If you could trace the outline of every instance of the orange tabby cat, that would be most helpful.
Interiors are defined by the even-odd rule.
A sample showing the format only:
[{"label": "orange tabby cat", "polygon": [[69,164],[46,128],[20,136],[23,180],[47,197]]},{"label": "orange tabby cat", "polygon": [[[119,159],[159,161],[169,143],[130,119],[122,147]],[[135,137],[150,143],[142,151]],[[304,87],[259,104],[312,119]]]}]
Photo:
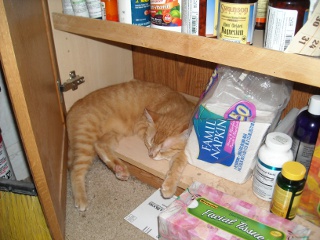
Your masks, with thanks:
[{"label": "orange tabby cat", "polygon": [[85,184],[85,177],[93,160],[96,155],[113,171],[118,179],[127,180],[130,175],[126,165],[116,155],[114,151],[120,139],[137,133],[144,141],[150,157],[156,160],[165,159],[172,159],[172,163],[161,190],[164,197],[170,197],[175,193],[179,179],[187,163],[183,150],[186,144],[189,122],[192,116],[194,105],[188,101],[180,94],[163,85],[141,81],[131,81],[115,85],[98,90],[79,100],[72,106],[67,116],[67,124],[69,144],[68,155],[68,163],[75,206],[81,211],[85,211],[88,205]]}]

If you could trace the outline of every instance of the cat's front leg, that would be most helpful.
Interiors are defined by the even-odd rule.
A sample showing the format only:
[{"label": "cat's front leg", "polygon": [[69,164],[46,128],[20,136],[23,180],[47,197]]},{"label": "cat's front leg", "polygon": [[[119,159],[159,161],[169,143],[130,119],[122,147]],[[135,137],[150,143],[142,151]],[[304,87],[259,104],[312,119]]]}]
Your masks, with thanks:
[{"label": "cat's front leg", "polygon": [[188,163],[187,158],[183,150],[182,151],[178,153],[173,157],[171,161],[171,165],[167,173],[161,188],[161,192],[163,197],[166,198],[171,198],[175,193],[182,174],[187,164]]}]

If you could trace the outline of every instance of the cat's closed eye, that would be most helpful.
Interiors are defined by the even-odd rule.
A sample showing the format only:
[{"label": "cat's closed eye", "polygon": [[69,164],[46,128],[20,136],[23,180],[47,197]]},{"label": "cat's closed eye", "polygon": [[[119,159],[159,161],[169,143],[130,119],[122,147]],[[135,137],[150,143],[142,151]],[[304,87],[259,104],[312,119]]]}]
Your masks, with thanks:
[{"label": "cat's closed eye", "polygon": [[145,144],[148,149],[149,151],[151,147],[152,147],[153,143],[153,138],[151,139],[146,137],[144,140]]}]

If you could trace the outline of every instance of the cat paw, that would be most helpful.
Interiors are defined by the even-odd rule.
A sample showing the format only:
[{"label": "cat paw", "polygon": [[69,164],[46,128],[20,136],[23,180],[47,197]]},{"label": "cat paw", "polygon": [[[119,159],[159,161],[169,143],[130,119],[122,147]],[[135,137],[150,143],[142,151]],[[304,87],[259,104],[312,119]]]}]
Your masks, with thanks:
[{"label": "cat paw", "polygon": [[171,184],[171,186],[165,182],[164,182],[161,187],[161,192],[163,197],[165,198],[169,198],[173,197],[173,196],[175,193],[177,189],[177,186],[174,185],[173,187]]},{"label": "cat paw", "polygon": [[87,204],[87,199],[83,199],[85,198],[81,199],[75,199],[75,206],[78,210],[82,212],[87,210],[88,202]]},{"label": "cat paw", "polygon": [[116,165],[115,168],[115,174],[118,179],[121,180],[125,181],[129,179],[130,175],[129,171],[128,171],[127,167],[119,165]]}]

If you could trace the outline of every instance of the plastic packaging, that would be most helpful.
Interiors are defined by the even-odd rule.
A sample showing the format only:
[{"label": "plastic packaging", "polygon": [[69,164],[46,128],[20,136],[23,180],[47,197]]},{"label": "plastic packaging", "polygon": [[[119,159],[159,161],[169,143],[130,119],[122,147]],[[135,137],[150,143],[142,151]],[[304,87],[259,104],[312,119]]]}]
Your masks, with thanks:
[{"label": "plastic packaging", "polygon": [[196,108],[196,113],[193,118],[193,124],[189,138],[185,149],[185,153],[190,164],[216,175],[237,183],[243,183],[251,177],[256,161],[256,156],[261,145],[268,131],[272,131],[279,120],[282,111],[286,106],[289,100],[292,87],[291,82],[260,74],[226,66],[219,65],[213,75]]},{"label": "plastic packaging", "polygon": [[274,191],[270,209],[271,212],[281,217],[291,220],[295,217],[299,204],[302,192],[305,184],[305,180],[304,178],[306,171],[305,167],[301,164],[297,162],[291,161],[284,164],[281,172],[278,176]]},{"label": "plastic packaging", "polygon": [[292,108],[280,122],[279,122],[274,131],[277,132],[281,132],[286,134],[290,136],[291,138],[293,135],[293,134],[295,126],[295,122],[297,117],[299,113],[299,109],[297,108]]},{"label": "plastic packaging", "polygon": [[[246,99],[248,101],[255,102],[258,113],[264,112],[268,112],[268,114],[260,114],[256,121],[261,122],[269,122],[270,115],[277,115],[276,119],[281,117],[281,113],[289,101],[292,88],[292,83],[288,81],[284,81],[274,77],[244,70],[223,65],[219,65],[217,68],[219,80],[216,84],[211,84],[211,87],[217,89],[208,89],[204,95],[203,101],[210,99],[210,103],[216,104],[215,108],[219,108],[227,105],[228,106],[233,103]],[[276,124],[270,128],[270,132],[275,128]],[[277,124],[279,122],[275,120]],[[214,92],[214,99],[213,95]]]},{"label": "plastic packaging", "polygon": [[[204,184],[197,182],[193,182],[180,196],[163,211],[159,215],[158,220],[160,240],[187,240],[191,239],[204,240],[233,240],[237,239],[254,240],[290,240],[303,240],[309,237],[311,230],[304,226],[279,217],[260,207],[227,194]],[[313,236],[318,234],[313,232]]]},{"label": "plastic packaging", "polygon": [[256,14],[257,0],[220,0],[219,16],[218,33],[218,38],[224,40],[238,43],[247,44],[253,44],[253,34],[255,26]]},{"label": "plastic packaging", "polygon": [[292,143],[292,139],[286,134],[278,132],[272,132],[267,135],[266,140],[264,145],[260,147],[258,154],[258,161],[255,167],[253,179],[253,191],[257,197],[267,201],[271,201],[274,187],[276,180],[277,176],[281,171],[284,163],[293,160],[293,155],[291,149]]},{"label": "plastic packaging", "polygon": [[10,179],[12,180],[16,180],[11,164],[5,148],[1,133],[1,128],[0,131],[0,178]]},{"label": "plastic packaging", "polygon": [[306,17],[306,13],[309,7],[309,0],[270,0],[268,6],[266,28],[265,27],[264,47],[266,48],[281,51],[285,51],[288,46],[296,33],[298,32],[303,25],[304,21]]},{"label": "plastic packaging", "polygon": [[294,132],[293,137],[293,142],[292,149],[294,157],[294,160],[300,162],[305,166],[307,175],[311,162],[320,126],[320,95],[313,95],[309,100],[309,104],[308,109],[301,112],[300,113],[297,118]]}]

